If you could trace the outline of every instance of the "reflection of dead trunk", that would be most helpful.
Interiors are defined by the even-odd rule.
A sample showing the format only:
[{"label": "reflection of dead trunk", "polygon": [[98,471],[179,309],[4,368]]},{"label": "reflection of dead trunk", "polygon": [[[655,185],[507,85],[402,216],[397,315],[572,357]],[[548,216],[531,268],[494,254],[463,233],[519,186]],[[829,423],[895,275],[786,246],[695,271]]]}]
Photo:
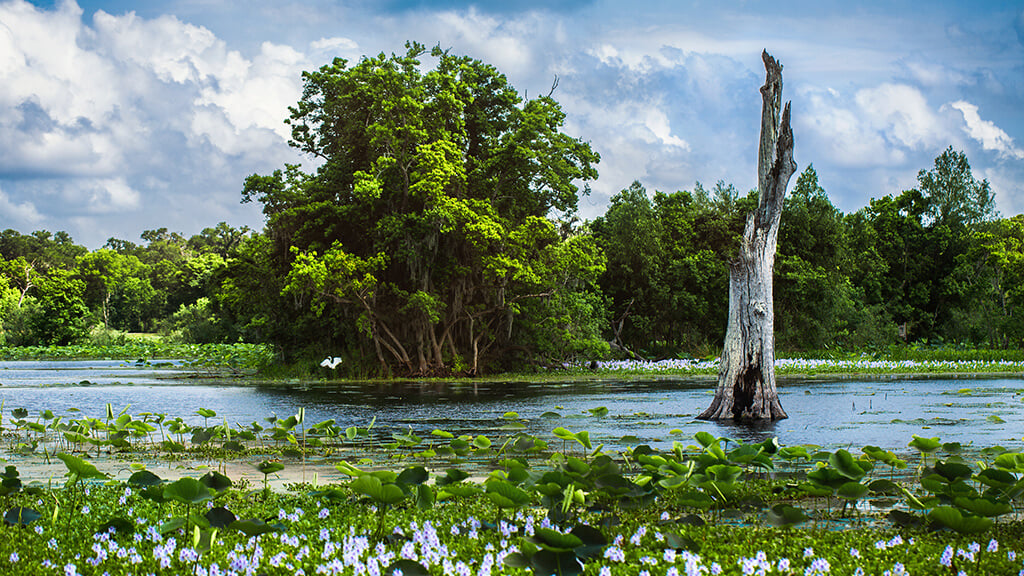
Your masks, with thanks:
[{"label": "reflection of dead trunk", "polygon": [[737,260],[730,264],[730,296],[727,332],[722,354],[716,393],[710,407],[699,415],[699,419],[774,420],[788,418],[779,401],[775,383],[774,356],[773,271],[779,225],[787,184],[797,167],[793,159],[793,138],[790,122],[790,105],[781,106],[782,80],[782,66],[765,51],[762,56],[766,69],[766,81],[761,90],[763,101],[758,171],[759,182],[759,204],[757,209],[748,215]]}]

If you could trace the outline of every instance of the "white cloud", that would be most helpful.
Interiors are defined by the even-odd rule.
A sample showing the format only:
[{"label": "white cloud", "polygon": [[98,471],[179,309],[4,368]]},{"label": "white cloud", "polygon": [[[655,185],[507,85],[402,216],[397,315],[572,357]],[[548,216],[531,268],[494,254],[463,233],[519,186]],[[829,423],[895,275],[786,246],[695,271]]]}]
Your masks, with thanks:
[{"label": "white cloud", "polygon": [[884,84],[877,87],[858,91],[855,98],[861,117],[875,130],[897,145],[910,149],[933,148],[943,144],[942,129],[938,118],[929,106],[925,98],[918,89],[907,85],[891,84]]},{"label": "white cloud", "polygon": [[82,183],[75,192],[65,191],[65,195],[84,193],[79,201],[84,203],[86,210],[91,213],[111,213],[131,211],[138,208],[140,203],[140,194],[129,185],[123,177],[90,180]]},{"label": "white cloud", "polygon": [[963,100],[950,103],[950,107],[961,112],[964,120],[964,131],[972,138],[981,143],[984,150],[996,151],[1000,156],[1019,159],[1024,159],[1024,150],[1016,146],[1012,138],[1003,130],[990,121],[983,120],[979,115],[977,106]]},{"label": "white cloud", "polygon": [[[805,95],[803,113],[794,113],[795,136],[797,140],[797,149],[806,149],[800,141],[810,141],[816,154],[822,154],[832,161],[843,166],[861,166],[883,164],[891,165],[901,163],[906,157],[901,151],[889,148],[883,136],[866,123],[859,110],[843,101],[836,91],[809,92]],[[815,156],[814,160],[820,162],[819,156]]]},{"label": "white cloud", "polygon": [[954,141],[948,120],[931,107],[919,89],[908,85],[887,83],[858,90],[851,101],[832,88],[803,88],[800,93],[805,108],[794,114],[794,123],[799,127],[797,138],[805,137],[812,141],[815,152],[825,152],[829,160],[844,166],[898,166],[916,153],[940,149]]},{"label": "white cloud", "polygon": [[11,200],[3,190],[0,190],[0,220],[5,221],[5,227],[20,226],[25,226],[34,227],[39,225],[44,219],[34,204],[27,201],[18,203]]},{"label": "white cloud", "polygon": [[960,71],[954,69],[939,62],[931,62],[915,60],[903,63],[907,74],[913,81],[927,87],[940,87],[973,83],[973,79]]},{"label": "white cloud", "polygon": [[226,50],[225,44],[206,28],[183,23],[173,16],[163,16],[150,20],[139,18],[133,11],[118,17],[102,11],[97,11],[93,18],[98,41],[104,45],[105,51],[118,60],[130,62],[150,71],[161,81],[183,84],[205,81],[209,78],[231,74],[238,64],[238,58]]},{"label": "white cloud", "polygon": [[[216,84],[204,87],[195,102],[196,106],[192,125],[195,135],[203,135],[229,155],[254,147],[240,142],[240,138],[256,138],[255,146],[266,146],[272,144],[265,135],[253,134],[250,129],[273,131],[282,141],[290,138],[290,128],[284,124],[288,106],[293,105],[301,95],[301,71],[307,64],[304,56],[290,47],[264,42],[258,56],[250,62],[238,61],[236,69],[245,71],[220,78]],[[220,114],[223,118],[211,118]]]},{"label": "white cloud", "polygon": [[[285,145],[290,132],[282,120],[301,94],[301,70],[308,65],[304,55],[290,47],[265,41],[251,57],[231,49],[209,29],[167,15],[148,20],[133,13],[114,15],[100,10],[84,21],[82,10],[70,0],[49,11],[20,0],[0,2],[0,177],[5,186],[0,211],[23,215],[24,226],[60,220],[59,226],[96,224],[96,229],[70,230],[77,239],[97,241],[96,230],[185,223],[198,228],[211,224],[203,219],[208,216],[230,221],[233,214],[243,215],[251,226],[254,210],[238,208],[238,190],[245,175],[301,159]],[[200,210],[198,198],[213,199],[227,208]]]},{"label": "white cloud", "polygon": [[513,76],[525,74],[534,66],[534,54],[530,47],[535,36],[543,36],[543,31],[550,30],[551,25],[537,14],[527,14],[519,18],[501,19],[482,13],[473,6],[467,11],[443,11],[430,16],[420,24],[437,37],[442,48],[457,45],[460,53],[465,53],[493,65],[502,72]]},{"label": "white cloud", "polygon": [[310,43],[310,48],[316,52],[337,54],[345,58],[352,59],[360,56],[358,43],[354,40],[343,37],[324,37]]}]

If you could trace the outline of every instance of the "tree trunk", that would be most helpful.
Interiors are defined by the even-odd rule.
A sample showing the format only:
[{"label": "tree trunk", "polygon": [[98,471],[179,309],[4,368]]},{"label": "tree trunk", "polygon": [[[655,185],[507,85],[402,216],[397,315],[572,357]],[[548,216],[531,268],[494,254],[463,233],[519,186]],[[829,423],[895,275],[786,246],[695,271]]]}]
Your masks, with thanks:
[{"label": "tree trunk", "polygon": [[763,101],[758,170],[759,204],[755,211],[748,214],[737,260],[730,264],[730,294],[727,332],[721,358],[716,394],[711,406],[699,415],[698,419],[715,420],[776,420],[788,417],[778,399],[774,368],[774,346],[773,273],[779,224],[788,181],[797,168],[793,158],[793,138],[790,122],[790,104],[781,107],[782,79],[782,66],[765,51],[762,55],[766,70],[766,81],[761,90]]}]

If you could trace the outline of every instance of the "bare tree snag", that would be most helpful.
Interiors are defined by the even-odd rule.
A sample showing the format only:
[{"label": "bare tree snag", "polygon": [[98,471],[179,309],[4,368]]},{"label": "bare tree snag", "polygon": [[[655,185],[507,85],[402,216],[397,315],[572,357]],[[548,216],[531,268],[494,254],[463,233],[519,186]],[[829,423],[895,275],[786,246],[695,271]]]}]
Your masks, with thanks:
[{"label": "bare tree snag", "polygon": [[759,205],[755,211],[748,214],[737,260],[730,263],[730,293],[727,331],[720,363],[717,390],[711,406],[699,415],[700,420],[775,420],[788,418],[778,399],[774,368],[773,272],[781,213],[788,182],[797,168],[793,155],[793,136],[790,124],[790,102],[782,110],[782,66],[765,51],[762,56],[766,70],[766,82],[760,89],[763,100],[758,169]]}]

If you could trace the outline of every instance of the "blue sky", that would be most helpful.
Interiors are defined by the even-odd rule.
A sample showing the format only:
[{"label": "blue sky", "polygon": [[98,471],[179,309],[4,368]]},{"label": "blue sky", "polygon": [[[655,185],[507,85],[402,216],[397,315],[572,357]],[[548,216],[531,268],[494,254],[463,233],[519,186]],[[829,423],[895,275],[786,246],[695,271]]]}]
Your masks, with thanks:
[{"label": "blue sky", "polygon": [[792,101],[796,159],[802,169],[812,162],[833,203],[847,213],[866,206],[869,200],[915,187],[917,173],[949,146],[966,153],[977,177],[990,180],[1003,216],[1024,213],[1024,2],[655,1],[553,0],[486,2],[407,0],[253,0],[243,3],[217,0],[71,1],[0,0],[0,228],[66,230],[79,242],[95,249],[111,237],[137,241],[142,230],[164,227],[190,235],[219,222],[261,228],[259,206],[239,204],[243,177],[306,160],[287,146],[286,110],[301,94],[300,73],[340,56],[353,60],[365,54],[400,52],[407,39],[440,46],[495,64],[522,94],[545,94],[558,76],[556,96],[567,114],[566,131],[591,143],[603,157],[592,195],[579,203],[584,218],[602,215],[609,197],[638,179],[651,191],[692,190],[697,180],[709,186],[721,179],[745,191],[755,186],[755,159],[763,70],[759,53],[765,48],[784,64],[785,98]]}]

